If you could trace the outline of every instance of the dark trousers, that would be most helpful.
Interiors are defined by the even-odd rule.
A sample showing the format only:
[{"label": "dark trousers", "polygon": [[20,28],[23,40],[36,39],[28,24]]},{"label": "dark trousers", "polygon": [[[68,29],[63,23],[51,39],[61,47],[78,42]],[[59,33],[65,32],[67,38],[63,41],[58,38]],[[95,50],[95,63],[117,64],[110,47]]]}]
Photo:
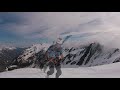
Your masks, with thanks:
[{"label": "dark trousers", "polygon": [[47,75],[52,75],[54,72],[54,67],[57,71],[56,76],[56,78],[60,78],[59,77],[62,73],[61,68],[61,64],[59,63],[55,64],[51,62],[49,64],[49,72],[48,70]]}]

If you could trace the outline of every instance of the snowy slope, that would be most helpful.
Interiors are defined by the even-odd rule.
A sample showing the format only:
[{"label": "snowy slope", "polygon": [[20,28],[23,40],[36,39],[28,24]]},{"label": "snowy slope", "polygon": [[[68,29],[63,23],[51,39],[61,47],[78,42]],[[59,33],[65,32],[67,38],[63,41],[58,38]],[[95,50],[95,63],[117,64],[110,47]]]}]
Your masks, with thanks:
[{"label": "snowy slope", "polygon": [[[71,68],[62,68],[62,72],[63,72],[61,76],[59,77],[62,78],[120,78],[120,63],[113,63],[115,64],[104,65],[91,67],[87,67]],[[45,78],[45,75],[47,75],[40,70],[41,69],[31,68],[24,68],[20,69],[17,69],[12,71],[8,71],[0,73],[0,78]],[[50,77],[50,78],[54,78],[55,74]]]}]

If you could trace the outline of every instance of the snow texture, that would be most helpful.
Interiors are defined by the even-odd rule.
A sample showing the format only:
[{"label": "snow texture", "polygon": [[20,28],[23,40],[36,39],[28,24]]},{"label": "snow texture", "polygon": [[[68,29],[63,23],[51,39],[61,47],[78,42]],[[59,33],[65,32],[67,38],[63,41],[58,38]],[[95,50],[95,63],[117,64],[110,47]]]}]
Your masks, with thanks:
[{"label": "snow texture", "polygon": [[[71,68],[62,68],[62,76],[61,74],[60,78],[120,78],[120,63],[113,63],[115,64],[101,65],[102,66],[87,67]],[[46,74],[46,72],[45,74],[42,70],[34,68],[24,68],[20,69],[17,69],[12,71],[8,71],[0,73],[0,78],[45,78]],[[50,78],[54,78],[55,77],[55,73],[51,76],[50,77]]]}]

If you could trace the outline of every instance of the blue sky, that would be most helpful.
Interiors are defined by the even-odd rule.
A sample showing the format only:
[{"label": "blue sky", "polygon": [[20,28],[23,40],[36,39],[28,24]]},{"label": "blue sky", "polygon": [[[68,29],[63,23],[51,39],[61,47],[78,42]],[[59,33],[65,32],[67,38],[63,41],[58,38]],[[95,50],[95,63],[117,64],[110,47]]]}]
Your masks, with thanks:
[{"label": "blue sky", "polygon": [[[10,43],[17,46],[18,45],[31,45],[35,43],[52,43],[58,37],[63,37],[63,38],[68,35],[73,35],[69,41],[70,42],[82,43],[83,42],[90,42],[97,41],[103,44],[111,44],[114,40],[114,45],[112,45],[117,47],[120,46],[119,40],[120,36],[120,13],[118,12],[0,12],[0,44],[8,44]],[[106,39],[107,37],[107,41]]]},{"label": "blue sky", "polygon": [[[37,31],[24,34],[24,29],[22,33],[20,33],[20,29],[18,29],[25,25],[29,24],[29,20],[26,18],[28,14],[26,13],[24,13],[20,12],[22,13],[7,12],[2,13],[1,11],[0,16],[0,43],[8,44],[10,43],[11,45],[11,43],[15,45],[20,45],[18,44],[22,45],[26,45],[29,44],[27,45],[31,44],[30,45],[34,43],[38,43],[45,42],[49,43],[51,41],[46,38],[29,38],[31,39],[24,37],[27,36],[32,36],[42,32],[42,31],[37,30],[39,31]],[[43,30],[47,29],[47,27],[43,27],[43,26],[39,29]],[[30,30],[26,31],[26,32],[30,32],[28,31]]]}]

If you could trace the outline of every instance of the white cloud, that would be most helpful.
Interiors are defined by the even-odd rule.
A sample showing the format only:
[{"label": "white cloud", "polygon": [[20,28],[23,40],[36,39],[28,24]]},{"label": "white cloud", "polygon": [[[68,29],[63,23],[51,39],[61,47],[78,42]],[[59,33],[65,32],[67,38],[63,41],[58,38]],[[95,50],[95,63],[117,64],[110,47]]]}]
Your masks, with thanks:
[{"label": "white cloud", "polygon": [[[119,37],[120,29],[120,13],[118,12],[24,12],[25,13],[21,12],[17,13],[13,13],[12,15],[14,15],[18,17],[24,21],[21,23],[8,23],[4,25],[0,25],[1,29],[5,28],[10,30],[14,33],[18,34],[24,37],[25,38],[30,39],[35,38],[33,39],[42,38],[54,39],[57,37],[61,34],[63,36],[71,34],[74,35],[83,35],[86,33],[90,33],[90,36],[85,36],[81,39],[79,40],[86,41],[93,41],[97,40],[103,43],[112,43],[114,40],[114,44],[116,44],[111,46],[120,46],[119,40],[120,36]],[[62,33],[66,33],[67,34],[62,34]]]}]

